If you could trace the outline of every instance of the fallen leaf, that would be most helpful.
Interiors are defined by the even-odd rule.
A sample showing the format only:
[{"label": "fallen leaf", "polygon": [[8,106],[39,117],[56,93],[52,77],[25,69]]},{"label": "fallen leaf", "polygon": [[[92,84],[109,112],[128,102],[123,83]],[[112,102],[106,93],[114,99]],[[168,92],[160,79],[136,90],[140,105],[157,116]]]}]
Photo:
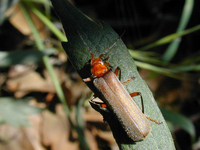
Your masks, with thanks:
[{"label": "fallen leaf", "polygon": [[40,92],[55,93],[55,89],[52,82],[51,83],[51,79],[49,75],[45,74],[46,75],[45,77],[47,78],[44,78],[38,73],[34,71],[31,71],[17,78],[12,78],[7,80],[6,85],[7,85],[7,89],[14,93],[15,97],[19,98],[22,97],[31,92]]},{"label": "fallen leaf", "polygon": [[[12,14],[9,19],[10,23],[22,33],[22,34],[27,35],[31,35],[31,30],[25,18],[22,10],[19,4],[17,4],[15,5],[9,9],[7,13],[10,14]],[[44,40],[49,34],[46,29],[46,27],[39,18],[38,18],[31,12],[29,12],[34,23],[34,24],[39,32],[41,38],[42,37]]]}]

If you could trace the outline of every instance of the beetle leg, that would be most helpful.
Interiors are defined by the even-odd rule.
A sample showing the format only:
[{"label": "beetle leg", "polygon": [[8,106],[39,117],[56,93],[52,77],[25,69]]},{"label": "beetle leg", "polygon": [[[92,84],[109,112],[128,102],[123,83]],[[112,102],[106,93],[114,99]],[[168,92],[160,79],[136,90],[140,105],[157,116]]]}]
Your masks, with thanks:
[{"label": "beetle leg", "polygon": [[147,119],[152,120],[150,121],[157,123],[155,124],[160,124],[164,122],[158,121],[144,114]]},{"label": "beetle leg", "polygon": [[129,95],[132,97],[139,96],[139,94],[141,98],[142,112],[143,113],[144,113],[144,109],[143,98],[140,92],[134,92]]},{"label": "beetle leg", "polygon": [[94,101],[92,100],[96,98],[95,94],[91,97],[90,101]]},{"label": "beetle leg", "polygon": [[[114,72],[116,76],[119,74],[119,80],[121,80],[121,71],[119,67],[118,66]],[[124,85],[128,83],[134,79],[135,79],[135,77],[131,77],[131,78],[124,82],[120,82]]]},{"label": "beetle leg", "polygon": [[109,60],[106,60],[104,61],[107,67],[112,67],[108,61]]},{"label": "beetle leg", "polygon": [[96,105],[100,105],[98,106],[102,109],[107,109],[108,108],[106,104],[102,101],[103,102],[95,101],[93,100],[98,97],[96,96],[94,94],[90,100],[90,102]]},{"label": "beetle leg", "polygon": [[119,36],[117,40],[103,53],[105,54],[106,53],[115,46],[116,43],[120,40],[123,35],[124,35],[125,31],[124,31],[121,36]]},{"label": "beetle leg", "polygon": [[131,77],[131,78],[124,82],[121,83],[124,85],[135,79],[135,77]]},{"label": "beetle leg", "polygon": [[146,116],[145,117],[153,122],[157,123],[155,124],[160,124],[163,122],[159,121],[158,121],[144,114],[144,105],[142,96],[140,92],[135,92],[130,94],[131,97],[138,96],[140,95],[141,97],[142,113]]},{"label": "beetle leg", "polygon": [[93,80],[95,78],[92,77],[87,78],[83,79],[83,82],[89,82]]},{"label": "beetle leg", "polygon": [[117,76],[120,70],[120,68],[118,66],[114,72],[116,76]]},{"label": "beetle leg", "polygon": [[119,80],[121,80],[121,71],[119,67],[118,66],[114,72],[117,77],[118,75],[119,73]]}]

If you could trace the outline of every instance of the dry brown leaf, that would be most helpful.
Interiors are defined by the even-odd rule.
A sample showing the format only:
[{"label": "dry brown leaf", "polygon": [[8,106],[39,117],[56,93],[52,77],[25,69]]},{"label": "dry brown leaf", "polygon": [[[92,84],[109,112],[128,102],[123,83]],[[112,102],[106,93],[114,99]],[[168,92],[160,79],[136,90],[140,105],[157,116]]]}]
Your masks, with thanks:
[{"label": "dry brown leaf", "polygon": [[45,99],[47,103],[51,102],[53,99],[55,95],[55,93],[48,93]]},{"label": "dry brown leaf", "polygon": [[[0,126],[0,130],[1,136],[5,138],[6,140],[2,142],[1,141],[0,148],[2,150],[23,150],[21,149],[28,150],[44,150],[43,146],[41,145],[40,141],[36,141],[37,143],[37,148],[35,145],[31,145],[34,144],[30,141],[35,138],[33,135],[32,137],[30,133],[28,133],[29,137],[31,136],[31,140],[27,137],[27,135],[23,130],[22,128],[17,128],[4,124]],[[36,148],[38,149],[35,149]]]},{"label": "dry brown leaf", "polygon": [[[85,121],[90,125],[87,125],[91,131],[92,134],[95,138],[96,136],[96,142],[98,145],[101,144],[102,141],[106,141],[104,142],[107,143],[110,148],[117,149],[115,148],[119,149],[115,140],[111,131],[110,130],[109,126],[108,125],[104,120],[103,122],[103,118],[101,114],[93,109],[94,108],[89,107],[86,114],[85,115]],[[100,140],[97,140],[98,139]]]},{"label": "dry brown leaf", "polygon": [[103,118],[101,114],[95,110],[93,108],[89,107],[86,114],[85,113],[84,120],[86,120],[88,122],[97,122],[104,123]]},{"label": "dry brown leaf", "polygon": [[78,146],[78,142],[70,142],[69,139],[69,132],[70,134],[69,128],[70,130],[69,124],[66,119],[66,116],[64,121],[63,118],[64,117],[59,117],[54,114],[49,112],[50,111],[45,111],[42,113],[43,119],[42,136],[43,139],[42,140],[44,145],[46,146],[50,146],[51,148],[51,150],[64,150],[68,149],[73,150],[77,150],[79,145]]},{"label": "dry brown leaf", "polygon": [[[33,70],[27,69],[29,70],[24,72],[26,73],[12,73],[11,78],[9,78],[6,82],[6,88],[10,91],[14,93],[15,97],[20,98],[31,92],[36,92],[49,93],[46,98],[49,102],[51,101],[56,93],[55,89],[50,76],[46,69],[43,70],[43,78],[41,74],[40,74]],[[91,92],[87,86],[83,83],[81,78],[77,75],[75,77],[77,78],[76,81],[72,81],[68,75],[61,69],[54,69],[55,72],[60,83],[62,83],[62,88],[65,95],[66,100],[69,105],[70,106],[77,102],[77,101],[82,95],[82,93],[87,94]],[[13,69],[11,69],[11,72],[13,72]],[[14,76],[17,74],[18,74],[18,76]]]},{"label": "dry brown leaf", "polygon": [[30,71],[35,69],[37,67],[33,65],[31,66],[19,64],[15,65],[14,65],[10,67],[8,74],[8,78],[14,78],[22,75]]},{"label": "dry brown leaf", "polygon": [[94,133],[95,131],[95,135],[99,137],[101,139],[107,142],[110,147],[114,147],[118,145],[117,144],[114,138],[113,139],[113,135],[111,131],[107,131],[97,130],[93,130]]},{"label": "dry brown leaf", "polygon": [[2,88],[2,86],[5,82],[7,78],[7,75],[5,73],[1,73],[0,76],[0,88]]},{"label": "dry brown leaf", "polygon": [[[27,35],[31,35],[31,31],[29,26],[25,18],[22,10],[19,4],[17,4],[12,7],[6,12],[7,16],[11,15],[11,17],[9,19],[10,23],[22,33],[22,34]],[[42,37],[44,40],[48,35],[48,33],[45,26],[40,19],[38,19],[31,11],[30,13],[31,17],[35,25],[39,32],[41,38]]]},{"label": "dry brown leaf", "polygon": [[[32,127],[22,127],[22,131],[26,136],[29,141],[29,142],[32,146],[34,150],[42,150],[46,149],[42,146],[41,140],[41,136],[39,135],[41,135],[40,131],[41,133],[42,117],[39,113],[38,115],[33,115],[29,116],[29,119],[31,123]],[[23,144],[23,140],[22,138],[22,142]]]},{"label": "dry brown leaf", "polygon": [[70,107],[75,104],[80,97],[84,94],[85,95],[89,94],[91,91],[82,80],[78,75],[76,72],[76,78],[77,82],[76,80],[75,82],[70,79],[70,77],[65,75],[65,79],[63,79],[64,81],[62,84],[62,88],[65,95],[65,97],[67,101],[67,103],[69,106]]},{"label": "dry brown leaf", "polygon": [[85,135],[87,139],[87,141],[91,150],[98,150],[98,144],[96,138],[92,132],[90,130],[86,129],[85,131]]},{"label": "dry brown leaf", "polygon": [[46,74],[45,78],[41,77],[42,76],[38,73],[34,71],[31,71],[17,78],[12,78],[7,80],[6,85],[7,85],[7,89],[14,93],[15,97],[20,98],[31,92],[48,92],[55,93],[55,89],[51,81],[51,78]]}]

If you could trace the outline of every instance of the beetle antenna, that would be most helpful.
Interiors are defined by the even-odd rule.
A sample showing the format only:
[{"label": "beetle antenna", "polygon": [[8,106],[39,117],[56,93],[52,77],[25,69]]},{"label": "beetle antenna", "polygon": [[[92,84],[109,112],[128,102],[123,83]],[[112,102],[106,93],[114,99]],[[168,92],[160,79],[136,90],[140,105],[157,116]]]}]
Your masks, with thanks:
[{"label": "beetle antenna", "polygon": [[89,47],[79,32],[77,31],[80,37],[84,44],[87,48],[90,53],[92,53],[89,48]]},{"label": "beetle antenna", "polygon": [[121,38],[125,33],[125,31],[120,35],[122,36],[119,36],[117,40],[103,53],[99,56],[101,57],[105,54],[111,49],[114,47],[114,46]]}]

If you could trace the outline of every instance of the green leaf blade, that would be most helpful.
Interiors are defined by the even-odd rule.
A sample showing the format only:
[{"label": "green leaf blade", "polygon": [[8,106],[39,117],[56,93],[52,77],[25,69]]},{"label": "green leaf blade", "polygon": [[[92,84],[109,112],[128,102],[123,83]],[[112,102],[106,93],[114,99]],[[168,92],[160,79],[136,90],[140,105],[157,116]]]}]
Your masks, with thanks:
[{"label": "green leaf blade", "polygon": [[[66,35],[67,35],[68,43],[63,43],[63,47],[68,55],[70,60],[75,68],[79,74],[83,79],[91,76],[89,61],[91,57],[90,50],[94,55],[94,57],[98,57],[98,56],[106,51],[119,37],[112,28],[103,22],[100,22],[100,24],[95,23],[86,17],[67,1],[63,0],[52,0],[52,3],[55,9],[63,24]],[[141,92],[144,100],[145,114],[159,121],[163,122],[162,124],[158,125],[153,122],[150,122],[151,127],[151,131],[147,137],[143,140],[139,142],[135,142],[128,140],[127,135],[123,135],[119,134],[120,131],[114,128],[118,125],[114,123],[112,119],[107,121],[113,131],[114,136],[121,150],[122,149],[131,149],[142,150],[147,149],[158,150],[164,150],[168,149],[171,150],[175,149],[173,141],[171,134],[163,117],[156,103],[150,90],[146,84],[139,75],[136,68],[135,64],[132,58],[122,40],[120,40],[110,49],[111,50],[102,57],[105,58],[109,56],[108,60],[114,71],[118,66],[121,70],[121,80],[122,82],[127,80],[134,76],[135,80],[125,86],[129,93],[136,92]],[[141,100],[139,96],[134,98],[134,100],[141,109]],[[95,92],[97,91],[94,86],[91,82],[86,84]]]},{"label": "green leaf blade", "polygon": [[2,123],[4,123],[8,124],[12,126],[18,127],[23,126],[30,126],[29,119],[28,121],[27,115],[40,113],[42,110],[43,109],[39,108],[28,105],[29,99],[26,98],[22,99],[16,99],[12,97],[3,97],[1,98],[0,99],[0,119]]}]

